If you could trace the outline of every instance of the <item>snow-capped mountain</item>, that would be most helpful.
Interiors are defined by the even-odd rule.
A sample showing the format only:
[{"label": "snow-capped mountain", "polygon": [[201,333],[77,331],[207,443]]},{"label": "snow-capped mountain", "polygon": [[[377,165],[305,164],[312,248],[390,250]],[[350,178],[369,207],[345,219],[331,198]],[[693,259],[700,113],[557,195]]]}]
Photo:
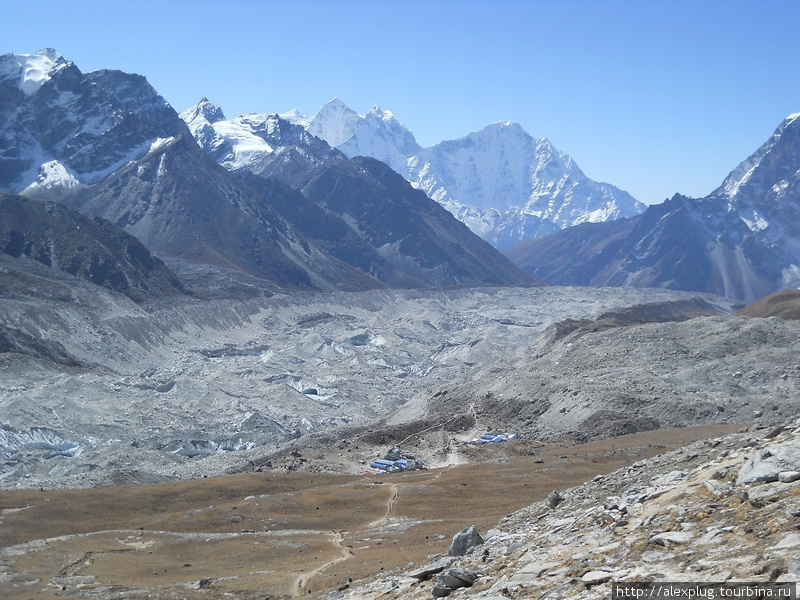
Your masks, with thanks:
[{"label": "snow-capped mountain", "polygon": [[586,222],[601,222],[639,214],[645,207],[625,192],[608,184],[595,182],[585,176],[571,157],[556,150],[547,139],[537,139],[528,134],[518,123],[500,121],[458,140],[442,142],[424,151],[409,161],[409,176],[417,186],[459,216],[476,220],[473,229],[480,227],[480,234],[501,250],[523,240],[550,234],[554,231]]},{"label": "snow-capped mountain", "polygon": [[558,151],[545,139],[532,138],[519,124],[511,122],[494,123],[461,139],[441,142],[430,148],[420,148],[413,135],[391,112],[375,107],[365,116],[361,116],[336,99],[324,105],[312,119],[296,119],[297,124],[305,124],[308,130],[351,157],[359,155],[373,157],[387,164],[465,223],[476,233],[502,250],[525,239],[541,236],[585,222],[601,222],[642,213],[645,206],[614,186],[589,180],[569,156]]},{"label": "snow-capped mountain", "polygon": [[[0,146],[0,190],[57,201],[92,217],[102,217],[133,235],[149,250],[191,276],[201,291],[231,290],[244,293],[271,288],[366,289],[384,286],[380,282],[323,251],[275,212],[268,198],[215,163],[196,143],[186,124],[142,76],[113,71],[99,71],[83,74],[75,65],[50,49],[31,55],[5,55],[0,58]],[[274,195],[291,194],[291,190],[274,189]],[[301,129],[300,135],[315,139]]]},{"label": "snow-capped mountain", "polygon": [[705,198],[693,199],[678,195],[661,204],[650,206],[642,215],[621,221],[586,225],[557,233],[545,239],[528,241],[513,248],[506,253],[514,262],[538,276],[559,284],[656,286],[713,293],[748,302],[781,289],[800,286],[800,117],[800,113],[787,117],[764,145],[732,171],[719,188]]},{"label": "snow-capped mountain", "polygon": [[[251,114],[228,120],[219,108],[205,100],[185,113],[186,123],[142,76],[107,70],[84,73],[52,49],[29,55],[0,56],[0,191],[57,201],[90,217],[102,217],[136,237],[148,250],[170,261],[170,267],[197,284],[203,293],[260,293],[265,289],[358,289],[470,284],[523,285],[537,282],[481,240],[439,206],[378,161],[348,164],[349,158],[303,128],[274,115]],[[284,183],[306,188],[316,201]],[[340,202],[346,215],[328,207]],[[321,230],[320,221],[332,226]],[[337,196],[336,187],[347,192]]]},{"label": "snow-capped mountain", "polygon": [[34,54],[9,54],[0,56],[0,95],[4,100],[0,112],[0,171],[2,175],[0,191],[17,192],[30,188],[46,189],[53,186],[68,188],[100,181],[130,161],[141,157],[166,140],[189,132],[168,104],[141,76],[106,70],[84,74],[72,63],[50,48]]},{"label": "snow-capped mountain", "polygon": [[306,127],[311,134],[325,141],[333,147],[338,146],[348,140],[364,123],[364,118],[336,97],[321,107],[315,115],[309,119],[304,117],[296,118],[292,122]]},{"label": "snow-capped mountain", "polygon": [[332,150],[325,142],[309,133],[303,126],[292,123],[275,114],[247,114],[228,120],[219,106],[204,98],[198,104],[182,112],[181,117],[202,149],[229,171],[246,170],[258,175],[264,171],[274,158],[274,154],[281,149],[291,147],[303,151],[311,164],[320,164],[330,157]]},{"label": "snow-capped mountain", "polygon": [[409,159],[419,154],[422,149],[416,141],[413,135],[390,111],[383,110],[377,104],[363,118],[362,123],[346,141],[336,146],[340,150],[350,157],[359,156],[366,156],[377,159],[391,167],[396,172],[413,182],[408,176],[409,171],[408,166]]},{"label": "snow-capped mountain", "polygon": [[[281,214],[332,255],[392,286],[447,285],[479,281],[497,284],[527,285],[537,281],[513,267],[502,255],[478,238],[443,209],[390,168],[373,158],[349,158],[299,125],[290,123],[278,115],[251,114],[227,120],[219,107],[205,99],[180,114],[203,150],[229,171],[265,179],[275,179],[303,194],[289,202],[272,202]],[[334,136],[343,131],[350,116],[342,103],[331,103],[310,121],[305,121],[294,113],[287,114],[297,123],[304,123],[311,130],[314,123]],[[402,134],[402,127],[391,114],[376,108],[369,114],[359,132],[387,131],[376,122],[386,123]],[[272,184],[251,180],[251,185],[265,189]],[[409,143],[419,148],[408,133]]]}]

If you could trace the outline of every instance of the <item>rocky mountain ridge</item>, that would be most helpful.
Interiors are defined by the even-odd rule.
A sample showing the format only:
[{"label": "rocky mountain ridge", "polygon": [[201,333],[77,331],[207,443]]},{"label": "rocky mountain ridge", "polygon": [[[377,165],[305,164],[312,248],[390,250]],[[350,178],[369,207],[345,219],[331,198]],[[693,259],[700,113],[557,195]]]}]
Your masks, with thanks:
[{"label": "rocky mountain ridge", "polygon": [[[189,287],[204,295],[269,294],[278,289],[361,290],[390,286],[409,287],[486,284],[527,285],[540,283],[481,241],[434,203],[401,200],[415,191],[402,180],[383,181],[379,169],[349,169],[357,179],[361,171],[372,203],[379,199],[383,214],[398,213],[397,201],[401,202],[405,235],[413,234],[405,244],[390,235],[388,242],[372,232],[357,210],[350,213],[351,223],[324,206],[313,206],[291,187],[248,181],[248,176],[277,177],[284,182],[313,179],[314,169],[346,165],[349,159],[303,129],[279,118],[244,117],[223,131],[222,112],[205,102],[188,117],[206,151],[221,160],[228,169],[222,167],[197,145],[189,127],[142,76],[107,70],[85,74],[51,49],[33,55],[4,55],[0,60],[0,94],[9,99],[2,107],[0,136],[7,151],[0,158],[0,190],[59,202],[90,216],[102,217],[134,235],[151,251],[167,261]],[[333,232],[296,227],[290,219],[301,218],[307,226],[310,212],[336,225]],[[252,165],[254,157],[270,158],[268,173],[256,170],[237,176],[242,164]],[[439,244],[431,235],[443,237],[447,244]],[[318,195],[331,194],[317,186]]]},{"label": "rocky mountain ridge", "polygon": [[[429,148],[422,148],[408,129],[389,111],[375,106],[363,117],[336,98],[322,106],[312,118],[305,118],[295,111],[284,116],[350,157],[365,156],[374,158],[386,164],[447,209],[479,235],[501,250],[529,238],[542,236],[579,223],[611,220],[640,213],[645,207],[626,193],[610,185],[588,180],[570,157],[558,151],[545,139],[537,140],[525,132],[518,124],[510,122],[492,124],[459,140],[446,141]],[[220,122],[220,129],[242,131],[248,128],[239,121],[245,117]],[[250,170],[259,171],[262,157],[252,155]],[[188,123],[197,107],[185,111]]]},{"label": "rocky mountain ridge", "polygon": [[[225,121],[223,111],[207,99],[181,114],[205,152],[229,171],[245,176],[253,175],[261,179],[275,179],[301,193],[286,201],[273,202],[284,218],[296,225],[318,246],[392,287],[415,287],[429,285],[497,284],[528,285],[542,283],[518,271],[488,245],[476,239],[469,230],[421,192],[412,188],[403,178],[376,160],[362,157],[348,158],[299,126],[284,120],[277,115],[248,115]],[[275,189],[272,185],[251,180],[254,187]]]},{"label": "rocky mountain ridge", "polygon": [[179,296],[185,293],[176,275],[154,256],[135,238],[104,220],[85,217],[59,204],[0,193],[0,213],[4,216],[0,226],[0,251],[9,256],[17,258],[25,256],[46,266],[118,292],[137,302],[154,301],[167,296]]},{"label": "rocky mountain ridge", "polygon": [[507,254],[516,264],[549,281],[563,284],[657,286],[714,293],[748,303],[775,291],[800,285],[800,231],[796,225],[800,216],[800,118],[799,114],[789,116],[762,147],[735,169],[717,190],[705,198],[693,199],[678,195],[662,204],[650,206],[642,215],[609,223],[587,224],[555,234],[545,239],[526,242],[508,250]]}]

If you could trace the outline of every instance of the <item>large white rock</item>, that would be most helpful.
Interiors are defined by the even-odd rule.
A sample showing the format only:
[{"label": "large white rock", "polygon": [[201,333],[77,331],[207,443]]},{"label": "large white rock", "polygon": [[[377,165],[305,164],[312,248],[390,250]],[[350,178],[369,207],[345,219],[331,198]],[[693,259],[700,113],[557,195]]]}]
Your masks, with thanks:
[{"label": "large white rock", "polygon": [[800,440],[795,439],[771,446],[762,450],[749,459],[741,468],[737,477],[737,484],[742,485],[763,482],[778,482],[780,472],[800,470]]}]

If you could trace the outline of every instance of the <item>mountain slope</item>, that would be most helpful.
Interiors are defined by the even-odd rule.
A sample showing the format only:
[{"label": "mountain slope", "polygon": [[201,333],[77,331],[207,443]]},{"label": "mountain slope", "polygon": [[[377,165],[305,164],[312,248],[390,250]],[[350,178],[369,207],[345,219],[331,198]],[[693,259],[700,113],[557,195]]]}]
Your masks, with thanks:
[{"label": "mountain slope", "polygon": [[422,192],[414,189],[401,177],[383,163],[371,158],[358,157],[348,161],[324,166],[316,170],[300,188],[310,200],[340,215],[349,223],[394,267],[433,285],[521,285],[542,284],[539,280],[529,277],[488,244],[477,237],[470,230]]},{"label": "mountain slope", "polygon": [[475,227],[481,227],[481,235],[501,250],[522,240],[549,234],[553,231],[585,222],[601,222],[638,214],[645,208],[628,194],[608,184],[594,182],[586,177],[570,157],[556,150],[547,139],[534,139],[516,123],[507,122],[492,124],[459,140],[443,142],[425,151],[410,161],[410,175],[415,185],[453,211],[462,214],[474,208]]},{"label": "mountain slope", "polygon": [[26,189],[74,186],[98,182],[131,160],[143,156],[157,140],[188,133],[187,128],[163,98],[158,95],[142,76],[113,71],[99,71],[85,75],[72,63],[49,48],[34,55],[0,55],[0,95],[4,100],[0,108],[0,191],[16,193]]},{"label": "mountain slope", "polygon": [[653,286],[714,293],[748,303],[775,291],[800,285],[800,133],[800,114],[789,116],[762,147],[734,170],[717,190],[704,199],[692,199],[677,195],[663,204],[650,206],[642,215],[622,222],[593,224],[560,232],[548,238],[528,241],[507,251],[510,259],[530,272],[555,283],[587,285],[620,285]]},{"label": "mountain slope", "polygon": [[0,194],[0,213],[4,218],[0,221],[0,251],[13,258],[28,257],[44,265],[123,294],[138,302],[164,296],[179,295],[184,293],[177,277],[137,239],[102,219],[91,219],[56,203],[42,201],[15,195]]},{"label": "mountain slope", "polygon": [[245,273],[284,287],[315,287],[325,289],[371,289],[381,285],[317,248],[308,238],[294,229],[272,208],[271,201],[209,159],[190,138],[180,137],[128,165],[101,183],[74,193],[67,201],[86,214],[103,216],[135,235],[158,254],[182,259],[194,263],[206,263]]}]

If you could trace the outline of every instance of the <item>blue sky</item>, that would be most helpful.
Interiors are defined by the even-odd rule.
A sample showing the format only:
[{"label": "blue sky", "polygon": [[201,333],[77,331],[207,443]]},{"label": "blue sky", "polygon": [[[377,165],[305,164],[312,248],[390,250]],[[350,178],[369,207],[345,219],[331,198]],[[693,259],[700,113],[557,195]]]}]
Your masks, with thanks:
[{"label": "blue sky", "polygon": [[363,115],[375,104],[392,111],[426,145],[462,136],[497,120],[515,120],[536,137],[547,137],[558,149],[571,155],[589,177],[622,187],[643,202],[657,203],[677,192],[702,197],[714,189],[732,169],[764,143],[785,116],[800,111],[800,3],[796,0],[570,0],[284,1],[228,0],[224,3],[200,0],[0,1],[0,53],[29,53],[51,46],[86,71],[107,67],[142,74],[180,112],[206,95],[232,117],[245,112],[281,112],[294,108],[309,115],[335,95]]}]

